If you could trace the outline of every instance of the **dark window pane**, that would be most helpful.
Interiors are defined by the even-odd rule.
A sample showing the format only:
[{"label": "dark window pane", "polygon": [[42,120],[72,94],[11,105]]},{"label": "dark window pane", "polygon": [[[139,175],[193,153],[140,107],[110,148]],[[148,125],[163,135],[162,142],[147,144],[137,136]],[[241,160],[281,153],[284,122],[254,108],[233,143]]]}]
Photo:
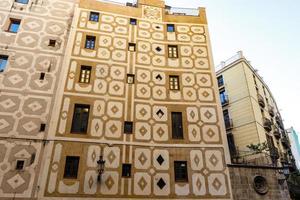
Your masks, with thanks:
[{"label": "dark window pane", "polygon": [[183,132],[182,117],[182,113],[180,112],[173,112],[171,113],[172,125],[172,135],[173,139],[183,139]]},{"label": "dark window pane", "polygon": [[40,132],[41,132],[45,131],[46,127],[46,124],[42,123],[40,126]]},{"label": "dark window pane", "polygon": [[171,58],[178,58],[178,49],[177,45],[168,45],[168,57]]},{"label": "dark window pane", "polygon": [[179,80],[179,76],[169,76],[169,86],[170,90],[178,90],[180,89]]},{"label": "dark window pane", "polygon": [[220,87],[224,85],[224,83],[223,76],[219,76],[217,79],[218,83],[219,88]]},{"label": "dark window pane", "polygon": [[8,31],[13,33],[17,33],[20,25],[21,20],[15,19],[10,19],[10,23]]},{"label": "dark window pane", "polygon": [[7,64],[8,58],[8,56],[4,55],[0,55],[0,72],[3,72],[5,69]]},{"label": "dark window pane", "polygon": [[127,120],[124,124],[124,133],[126,133],[131,134],[133,131],[133,122],[128,122]]},{"label": "dark window pane", "polygon": [[174,24],[168,24],[167,27],[167,32],[174,32],[175,31],[175,27]]},{"label": "dark window pane", "polygon": [[90,12],[90,16],[89,20],[91,21],[98,22],[99,20],[99,13],[97,12]]},{"label": "dark window pane", "polygon": [[94,36],[86,36],[85,48],[90,49],[94,49],[95,47],[95,43],[96,37]]},{"label": "dark window pane", "polygon": [[136,51],[136,44],[134,43],[129,43],[128,50],[133,52]]},{"label": "dark window pane", "polygon": [[221,105],[222,104],[223,105],[228,103],[228,97],[225,90],[221,90],[223,91],[220,91],[219,95],[220,94]]},{"label": "dark window pane", "polygon": [[91,66],[81,66],[79,81],[81,83],[90,83],[91,72],[92,68]]},{"label": "dark window pane", "polygon": [[137,20],[133,18],[130,18],[130,24],[132,25],[136,25],[137,24]]},{"label": "dark window pane", "polygon": [[122,177],[131,177],[131,164],[123,164],[122,167]]},{"label": "dark window pane", "polygon": [[188,181],[187,166],[187,162],[185,161],[174,161],[174,169],[175,179],[176,183],[178,181]]},{"label": "dark window pane", "polygon": [[24,4],[28,4],[28,0],[15,0],[15,2]]},{"label": "dark window pane", "polygon": [[228,133],[227,136],[228,145],[231,156],[234,157],[236,154],[236,150],[234,138],[232,133]]},{"label": "dark window pane", "polygon": [[16,170],[22,170],[24,167],[24,162],[25,164],[24,160],[17,160],[16,166]]},{"label": "dark window pane", "polygon": [[89,114],[90,107],[89,105],[75,104],[74,112],[73,116],[71,132],[74,133],[86,133],[87,131],[88,126]]},{"label": "dark window pane", "polygon": [[79,161],[80,157],[76,156],[67,156],[66,159],[64,174],[64,178],[77,178],[78,169],[79,165]]}]

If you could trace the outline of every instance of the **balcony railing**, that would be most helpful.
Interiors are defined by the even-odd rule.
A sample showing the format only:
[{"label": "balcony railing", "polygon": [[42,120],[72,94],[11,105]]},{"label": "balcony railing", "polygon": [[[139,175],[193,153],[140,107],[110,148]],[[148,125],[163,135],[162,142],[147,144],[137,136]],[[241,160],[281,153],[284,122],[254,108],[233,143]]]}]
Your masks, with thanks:
[{"label": "balcony railing", "polygon": [[275,115],[273,106],[270,106],[269,104],[268,109],[270,116],[274,117]]},{"label": "balcony railing", "polygon": [[182,8],[166,6],[165,9],[166,14],[169,15],[176,15],[193,16],[199,16],[199,11],[198,9],[190,8]]},{"label": "balcony railing", "polygon": [[225,117],[227,118],[224,118],[224,121],[226,130],[229,130],[233,128],[233,123],[232,119],[229,118],[229,117]]},{"label": "balcony railing", "polygon": [[290,146],[288,139],[285,134],[281,139],[281,141],[284,147],[289,148]]},{"label": "balcony railing", "polygon": [[259,94],[257,95],[258,97],[258,102],[260,106],[264,108],[265,106],[264,98]]},{"label": "balcony railing", "polygon": [[263,120],[263,124],[266,131],[270,132],[272,129],[272,123],[269,119],[265,118]]},{"label": "balcony railing", "polygon": [[283,123],[281,118],[278,114],[275,118],[276,122],[281,129],[284,129]]}]

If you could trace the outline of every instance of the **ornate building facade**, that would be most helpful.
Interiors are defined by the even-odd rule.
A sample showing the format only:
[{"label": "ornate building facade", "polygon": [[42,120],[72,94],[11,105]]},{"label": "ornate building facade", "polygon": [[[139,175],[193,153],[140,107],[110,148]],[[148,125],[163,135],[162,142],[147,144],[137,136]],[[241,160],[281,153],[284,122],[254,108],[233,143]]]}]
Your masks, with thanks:
[{"label": "ornate building facade", "polygon": [[214,72],[205,9],[190,10],[195,16],[180,13],[159,0],[139,0],[137,5],[130,4],[126,6],[91,0],[81,0],[79,7],[75,11],[70,38],[62,71],[63,76],[57,96],[44,156],[41,176],[39,197],[46,199],[70,197],[74,199],[85,198],[152,198],[179,199],[183,198],[196,199],[231,199],[231,190],[227,165],[229,154],[225,144],[223,120]]},{"label": "ornate building facade", "polygon": [[53,109],[54,99],[57,89],[60,77],[62,67],[62,63],[75,4],[71,1],[65,0],[0,0],[0,7],[0,120],[0,198],[7,199],[15,199],[19,198],[30,199],[37,197],[39,191],[38,178],[43,172],[41,168],[41,159],[44,151],[45,141],[49,132],[50,118]]}]

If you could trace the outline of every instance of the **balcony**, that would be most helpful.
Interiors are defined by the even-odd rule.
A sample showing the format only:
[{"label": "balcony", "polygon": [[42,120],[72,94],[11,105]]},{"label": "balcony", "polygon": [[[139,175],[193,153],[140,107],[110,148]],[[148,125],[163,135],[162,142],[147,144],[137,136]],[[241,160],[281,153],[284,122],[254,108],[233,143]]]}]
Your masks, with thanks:
[{"label": "balcony", "polygon": [[279,129],[276,127],[275,126],[273,133],[273,136],[274,134],[275,138],[280,139],[281,138],[281,134]]},{"label": "balcony", "polygon": [[283,123],[281,118],[278,114],[275,118],[276,122],[281,129],[284,129]]},{"label": "balcony", "polygon": [[282,145],[286,148],[289,148],[290,146],[288,139],[285,135],[281,138]]},{"label": "balcony", "polygon": [[229,130],[233,128],[233,123],[232,119],[228,118],[230,117],[226,117],[224,118],[225,126],[226,130]]},{"label": "balcony", "polygon": [[271,147],[270,150],[270,158],[271,156],[272,160],[275,160],[279,159],[280,155],[279,157],[279,153],[278,148],[274,147]]},{"label": "balcony", "polygon": [[261,107],[265,108],[265,104],[264,99],[260,94],[256,95],[258,96],[258,102]]},{"label": "balcony", "polygon": [[272,105],[271,107],[269,104],[268,109],[269,113],[271,117],[274,117],[275,115],[274,109]]},{"label": "balcony", "polygon": [[269,119],[265,118],[263,119],[263,123],[264,129],[268,132],[270,132],[272,129],[272,123]]}]

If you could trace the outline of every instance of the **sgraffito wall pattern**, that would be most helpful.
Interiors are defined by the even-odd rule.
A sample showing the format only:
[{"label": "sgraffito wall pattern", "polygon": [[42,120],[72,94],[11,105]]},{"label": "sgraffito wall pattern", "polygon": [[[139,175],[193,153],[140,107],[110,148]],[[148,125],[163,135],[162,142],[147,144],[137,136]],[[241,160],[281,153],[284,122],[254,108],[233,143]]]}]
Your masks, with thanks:
[{"label": "sgraffito wall pattern", "polygon": [[[12,198],[26,198],[31,199],[36,196],[38,189],[37,183],[38,174],[40,171],[40,161],[44,145],[42,141],[47,135],[54,98],[57,88],[60,76],[62,62],[71,22],[74,9],[75,1],[55,0],[29,0],[28,3],[19,3],[12,0],[1,0],[0,5],[0,54],[8,57],[8,62],[4,70],[0,74],[0,147],[1,151],[0,168],[0,196],[5,199]],[[17,33],[9,32],[10,20],[20,20],[20,26]],[[22,170],[16,170],[16,164],[18,160],[24,161],[24,166]],[[54,46],[49,45],[50,40],[56,41]],[[45,129],[41,128],[41,124],[45,124]]]}]

